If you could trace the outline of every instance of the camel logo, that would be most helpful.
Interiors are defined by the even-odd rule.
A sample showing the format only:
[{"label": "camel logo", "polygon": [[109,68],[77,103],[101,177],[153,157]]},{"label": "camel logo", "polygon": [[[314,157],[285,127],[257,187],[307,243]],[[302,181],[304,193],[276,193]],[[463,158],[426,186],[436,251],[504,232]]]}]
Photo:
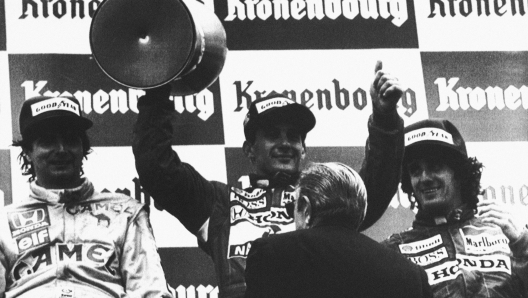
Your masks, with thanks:
[{"label": "camel logo", "polygon": [[91,215],[97,218],[98,222],[98,226],[110,227],[111,220],[108,214],[105,213],[109,212],[104,209],[98,209],[94,211],[91,211]]},{"label": "camel logo", "polygon": [[50,226],[50,222],[47,208],[43,205],[38,208],[21,211],[12,212],[8,213],[8,219],[13,238],[19,235],[33,231],[40,228]]}]

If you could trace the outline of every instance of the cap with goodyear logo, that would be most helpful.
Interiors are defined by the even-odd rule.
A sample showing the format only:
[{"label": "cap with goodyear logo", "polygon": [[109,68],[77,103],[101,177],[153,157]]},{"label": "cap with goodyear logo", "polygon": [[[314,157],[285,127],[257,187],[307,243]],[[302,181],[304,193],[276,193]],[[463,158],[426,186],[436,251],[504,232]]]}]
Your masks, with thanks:
[{"label": "cap with goodyear logo", "polygon": [[420,155],[431,155],[439,152],[452,154],[450,156],[463,157],[468,158],[465,143],[459,131],[449,120],[443,119],[426,119],[407,126],[404,130],[405,136],[405,147],[404,162],[408,162],[413,157]]},{"label": "cap with goodyear logo", "polygon": [[281,94],[276,94],[256,100],[252,103],[244,120],[244,132],[246,140],[252,140],[258,128],[272,124],[290,124],[299,129],[301,133],[305,134],[314,128],[316,122],[315,117],[308,107],[297,103]]},{"label": "cap with goodyear logo", "polygon": [[69,127],[74,127],[81,130],[87,130],[93,125],[92,121],[83,117],[79,102],[76,98],[67,96],[61,97],[37,96],[26,100],[23,104],[19,119],[20,131],[23,136],[29,134],[40,129],[43,124],[55,124],[61,126],[67,125]]}]

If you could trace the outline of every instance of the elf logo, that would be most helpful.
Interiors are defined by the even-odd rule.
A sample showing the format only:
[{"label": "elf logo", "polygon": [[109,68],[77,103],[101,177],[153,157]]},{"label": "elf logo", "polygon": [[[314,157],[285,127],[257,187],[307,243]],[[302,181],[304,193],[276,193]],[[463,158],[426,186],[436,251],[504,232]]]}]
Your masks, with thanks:
[{"label": "elf logo", "polygon": [[47,228],[46,228],[16,239],[17,245],[19,252],[20,253],[21,253],[30,249],[38,246],[44,244],[50,243],[49,233]]}]

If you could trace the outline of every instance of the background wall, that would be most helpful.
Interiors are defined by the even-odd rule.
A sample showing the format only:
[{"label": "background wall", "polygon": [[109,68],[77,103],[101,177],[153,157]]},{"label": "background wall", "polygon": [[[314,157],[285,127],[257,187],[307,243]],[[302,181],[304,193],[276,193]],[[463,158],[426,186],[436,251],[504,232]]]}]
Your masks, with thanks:
[{"label": "background wall", "polygon": [[[205,0],[205,4],[216,13],[226,29],[229,53],[221,76],[211,87],[194,96],[174,97],[176,135],[172,143],[182,159],[194,165],[206,178],[235,184],[244,182],[250,166],[240,150],[243,140],[242,122],[249,103],[260,95],[286,91],[298,102],[309,106],[317,118],[317,125],[307,138],[308,161],[343,161],[359,169],[367,132],[367,119],[372,109],[368,91],[372,79],[376,60],[383,60],[384,69],[398,76],[407,88],[398,109],[406,124],[430,117],[448,118],[457,125],[465,138],[470,156],[476,156],[485,166],[482,182],[486,191],[482,199],[496,201],[509,207],[521,223],[525,224],[528,207],[528,157],[528,42],[524,31],[528,26],[528,0]],[[124,192],[147,204],[155,205],[138,183],[131,147],[132,127],[137,115],[137,99],[144,91],[122,87],[104,75],[91,56],[88,34],[93,13],[102,0],[0,0],[0,205],[6,205],[24,198],[27,193],[27,180],[22,176],[17,158],[20,149],[9,146],[14,138],[18,138],[18,114],[23,100],[36,95],[72,94],[81,100],[85,114],[95,123],[89,133],[95,149],[84,166],[86,174],[99,190]],[[175,218],[151,206],[151,220],[168,280],[180,297],[217,297],[217,291],[212,264],[206,255],[198,249],[195,238],[184,229]],[[394,198],[384,217],[364,233],[380,241],[392,233],[408,228],[414,215],[405,196],[400,192]]]}]

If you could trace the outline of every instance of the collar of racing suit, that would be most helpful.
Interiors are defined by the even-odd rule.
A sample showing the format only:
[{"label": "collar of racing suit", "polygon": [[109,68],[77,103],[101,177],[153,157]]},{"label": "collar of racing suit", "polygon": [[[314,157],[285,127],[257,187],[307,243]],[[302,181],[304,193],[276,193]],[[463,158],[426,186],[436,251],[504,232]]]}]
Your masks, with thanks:
[{"label": "collar of racing suit", "polygon": [[299,178],[299,173],[292,174],[288,174],[283,172],[276,172],[272,177],[254,174],[249,174],[250,182],[251,186],[253,187],[268,188],[266,187],[274,188],[281,187],[294,186],[297,182]]},{"label": "collar of racing suit", "polygon": [[83,181],[81,185],[75,188],[67,189],[47,189],[37,185],[36,181],[31,182],[30,186],[31,196],[38,200],[45,201],[51,203],[63,203],[65,204],[82,201],[88,198],[93,194],[94,190],[92,183],[86,178],[83,178]]},{"label": "collar of racing suit", "polygon": [[440,216],[434,217],[424,212],[418,212],[413,223],[413,227],[418,226],[433,226],[448,225],[464,221],[473,218],[475,214],[475,210],[470,208],[465,204],[460,207],[453,210],[446,215],[448,216]]}]

